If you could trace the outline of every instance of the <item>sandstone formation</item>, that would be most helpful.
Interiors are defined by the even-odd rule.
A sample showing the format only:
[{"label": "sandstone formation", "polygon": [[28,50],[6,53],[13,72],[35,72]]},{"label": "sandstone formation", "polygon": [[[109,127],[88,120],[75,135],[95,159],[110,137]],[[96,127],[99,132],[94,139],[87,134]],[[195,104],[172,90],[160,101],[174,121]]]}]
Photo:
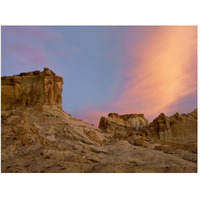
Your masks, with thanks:
[{"label": "sandstone formation", "polygon": [[56,76],[54,72],[45,67],[43,72],[37,71],[30,72],[26,73],[20,73],[19,75],[15,75],[11,77],[1,77],[1,96],[2,94],[1,103],[1,109],[3,110],[8,109],[12,109],[22,107],[40,105],[55,105],[61,108],[62,100],[62,88],[63,80],[61,76]]},{"label": "sandstone formation", "polygon": [[109,115],[108,113],[108,117],[109,118],[101,117],[99,124],[99,128],[106,132],[113,133],[114,133],[115,138],[126,138],[131,135],[140,130],[144,127],[148,125],[149,123],[147,119],[145,119],[143,114],[130,114],[120,115],[117,113],[110,113]]},{"label": "sandstone formation", "polygon": [[186,114],[181,114],[177,113],[170,117],[167,117],[163,112],[146,127],[141,131],[145,133],[146,137],[147,135],[149,138],[153,138],[160,141],[173,144],[180,144],[189,148],[191,148],[195,151],[197,151],[197,140],[197,110],[196,108],[193,112]]},{"label": "sandstone formation", "polygon": [[104,120],[100,121],[99,128],[102,128],[104,126],[104,122],[102,121],[106,121],[106,124],[109,124],[109,122],[113,122],[120,125],[132,128],[135,130],[139,130],[143,128],[145,126],[149,124],[148,120],[144,118],[144,114],[130,114],[120,115],[117,113],[109,113],[107,118]]},{"label": "sandstone formation", "polygon": [[[24,73],[20,75],[11,77],[2,77],[2,99],[1,122],[1,172],[8,172],[88,172],[96,173],[101,172],[171,172],[197,172],[197,152],[191,150],[187,148],[180,148],[180,141],[184,142],[189,141],[195,143],[196,117],[196,111],[187,115],[175,115],[169,118],[162,115],[149,124],[142,114],[125,115],[109,114],[109,118],[102,118],[98,129],[93,126],[73,117],[62,110],[61,106],[62,78],[54,74],[51,70],[45,68],[44,72],[36,72]],[[161,142],[165,141],[172,141],[173,137],[179,146]],[[164,134],[170,134],[168,137]]]}]

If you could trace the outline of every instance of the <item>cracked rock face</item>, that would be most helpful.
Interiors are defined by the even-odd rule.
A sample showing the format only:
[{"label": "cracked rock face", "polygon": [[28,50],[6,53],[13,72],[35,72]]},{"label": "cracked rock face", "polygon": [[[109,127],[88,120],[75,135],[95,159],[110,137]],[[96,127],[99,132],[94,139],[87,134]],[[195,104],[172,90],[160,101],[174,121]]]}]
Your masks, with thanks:
[{"label": "cracked rock face", "polygon": [[144,131],[152,138],[158,139],[162,141],[167,142],[185,144],[196,145],[197,137],[197,110],[196,108],[193,112],[186,114],[181,114],[177,113],[170,117],[168,117],[163,113],[162,113],[155,119],[149,125],[149,126],[144,128]]},{"label": "cracked rock face", "polygon": [[15,75],[10,77],[2,77],[1,80],[1,109],[4,110],[12,109],[20,107],[44,105],[55,105],[60,108],[62,108],[62,90],[63,78],[55,75],[55,73],[47,68],[44,68],[44,72],[36,71],[25,73],[20,73],[19,75]]}]

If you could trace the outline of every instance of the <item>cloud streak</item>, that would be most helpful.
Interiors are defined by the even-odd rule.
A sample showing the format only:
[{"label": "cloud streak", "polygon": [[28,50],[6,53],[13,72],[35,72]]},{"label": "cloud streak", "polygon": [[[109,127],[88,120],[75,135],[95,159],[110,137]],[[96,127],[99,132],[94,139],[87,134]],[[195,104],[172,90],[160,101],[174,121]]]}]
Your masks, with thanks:
[{"label": "cloud streak", "polygon": [[149,116],[154,115],[155,116],[161,112],[170,112],[170,106],[178,102],[180,98],[197,92],[197,27],[175,27],[161,27],[150,37],[143,39],[141,43],[129,47],[129,55],[130,65],[125,71],[125,78],[126,80],[121,90],[120,98],[114,103],[114,107],[117,107],[120,112],[142,112]]},{"label": "cloud streak", "polygon": [[[183,27],[179,26],[171,27],[166,26],[162,27],[145,27],[144,31],[149,31],[151,34],[144,34],[137,43],[131,44],[128,40],[127,56],[128,54],[128,65],[124,67],[123,84],[119,90],[118,97],[115,101],[99,106],[89,112],[85,112],[81,114],[84,120],[94,123],[97,126],[101,114],[106,115],[108,111],[122,113],[144,113],[147,118],[151,120],[162,112],[169,114],[177,112],[175,104],[178,105],[181,100],[197,93],[197,27]],[[181,111],[185,112],[184,107]]]}]

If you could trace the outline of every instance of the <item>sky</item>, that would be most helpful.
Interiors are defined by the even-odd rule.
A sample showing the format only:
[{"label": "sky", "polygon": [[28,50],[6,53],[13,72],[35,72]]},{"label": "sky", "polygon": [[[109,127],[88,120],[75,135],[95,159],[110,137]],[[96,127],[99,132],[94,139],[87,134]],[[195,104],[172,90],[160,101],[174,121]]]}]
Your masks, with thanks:
[{"label": "sky", "polygon": [[193,111],[197,106],[197,26],[15,26],[3,26],[1,29],[1,76],[8,76],[36,70],[43,71],[43,67],[48,67],[64,79],[62,98],[62,104],[63,110],[75,117],[97,126],[101,116],[106,116],[111,112],[116,112],[120,114],[143,113],[150,122],[162,112],[169,116],[177,112],[182,113],[187,113]]}]

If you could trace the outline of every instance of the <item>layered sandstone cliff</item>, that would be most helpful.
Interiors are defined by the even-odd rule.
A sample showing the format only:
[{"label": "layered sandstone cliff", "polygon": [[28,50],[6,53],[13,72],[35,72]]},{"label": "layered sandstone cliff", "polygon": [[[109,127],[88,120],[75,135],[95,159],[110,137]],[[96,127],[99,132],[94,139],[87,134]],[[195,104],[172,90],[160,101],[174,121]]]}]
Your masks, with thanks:
[{"label": "layered sandstone cliff", "polygon": [[183,144],[193,145],[197,145],[197,110],[196,108],[193,112],[186,114],[181,114],[177,113],[170,117],[168,117],[163,113],[162,113],[149,124],[150,125],[146,127],[141,131],[144,132],[146,136],[166,142],[170,143]]},{"label": "layered sandstone cliff", "polygon": [[5,110],[6,109],[12,109],[20,107],[32,106],[39,105],[55,105],[60,108],[62,108],[62,90],[63,78],[59,76],[56,76],[56,74],[48,68],[44,68],[44,72],[36,71],[25,73],[20,73],[19,75],[15,75],[10,77],[1,77],[1,109]]},{"label": "layered sandstone cliff", "polygon": [[197,153],[197,108],[193,112],[186,114],[181,114],[177,113],[170,117],[167,117],[163,112],[149,124],[148,120],[145,119],[143,114],[139,114],[121,115],[114,113],[110,113],[107,118],[101,117],[99,124],[99,128],[107,133],[116,139],[126,139],[132,144],[140,146],[144,145],[146,141],[150,140],[154,143],[159,143],[163,145],[169,145],[171,149],[175,148],[184,149],[192,152]]}]

